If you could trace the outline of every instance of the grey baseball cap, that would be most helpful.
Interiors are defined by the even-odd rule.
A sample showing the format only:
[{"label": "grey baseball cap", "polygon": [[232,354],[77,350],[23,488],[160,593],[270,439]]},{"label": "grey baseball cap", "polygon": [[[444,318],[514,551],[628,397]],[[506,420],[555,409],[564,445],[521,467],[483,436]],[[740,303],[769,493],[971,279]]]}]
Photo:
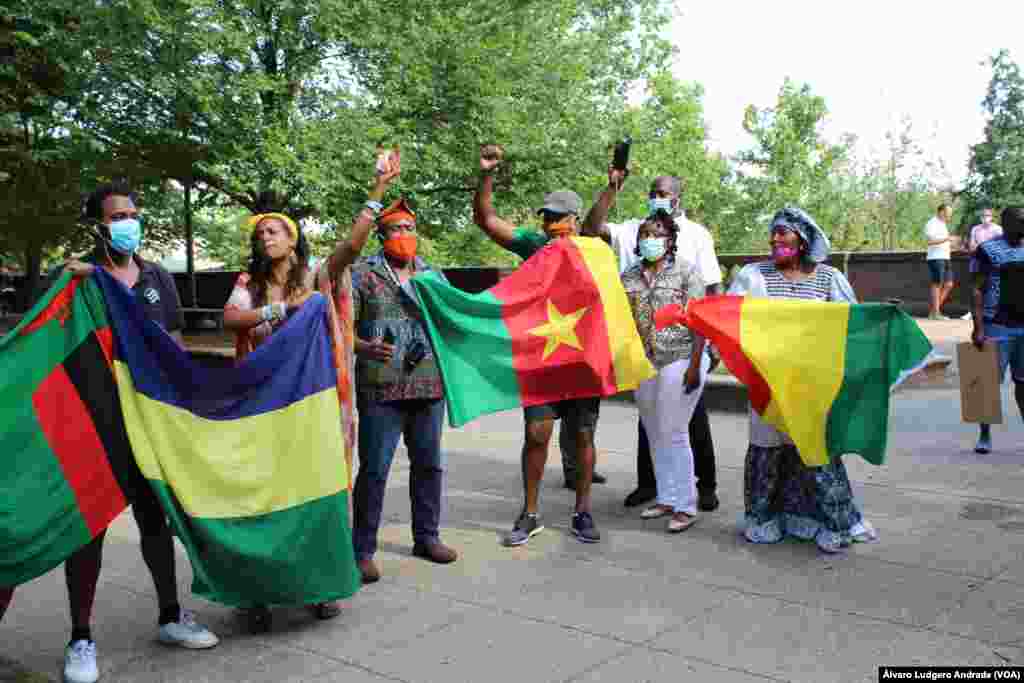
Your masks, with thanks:
[{"label": "grey baseball cap", "polygon": [[578,216],[581,210],[582,202],[579,196],[573,191],[564,190],[550,193],[545,196],[543,206],[536,212],[539,214],[545,211],[561,214],[573,214]]}]

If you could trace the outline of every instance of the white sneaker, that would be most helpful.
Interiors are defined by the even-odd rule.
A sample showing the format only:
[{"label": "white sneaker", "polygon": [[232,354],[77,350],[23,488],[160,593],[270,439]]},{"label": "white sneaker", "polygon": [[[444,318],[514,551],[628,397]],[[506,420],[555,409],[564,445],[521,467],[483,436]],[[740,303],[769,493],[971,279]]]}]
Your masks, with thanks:
[{"label": "white sneaker", "polygon": [[96,660],[97,652],[95,643],[88,640],[81,639],[73,642],[67,647],[65,654],[65,662],[63,672],[63,683],[94,683],[100,678]]},{"label": "white sneaker", "polygon": [[219,638],[207,628],[194,620],[194,616],[189,612],[181,610],[179,621],[161,625],[158,634],[158,639],[161,643],[178,646],[189,649],[205,649],[215,647],[219,642]]}]

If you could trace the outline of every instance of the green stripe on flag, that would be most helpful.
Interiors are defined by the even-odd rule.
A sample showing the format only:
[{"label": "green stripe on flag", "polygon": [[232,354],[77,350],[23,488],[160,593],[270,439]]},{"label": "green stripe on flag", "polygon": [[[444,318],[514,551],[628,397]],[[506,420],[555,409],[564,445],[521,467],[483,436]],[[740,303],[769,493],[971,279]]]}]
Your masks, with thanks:
[{"label": "green stripe on flag", "polygon": [[888,435],[889,397],[892,387],[904,372],[919,366],[931,351],[931,344],[912,318],[894,306],[886,304],[862,304],[851,306],[845,354],[843,383],[829,413],[827,428],[828,451],[832,457],[848,453],[857,453],[873,464],[880,465],[884,461]]},{"label": "green stripe on flag", "polygon": [[[46,573],[91,539],[91,534],[79,511],[78,502],[59,461],[42,430],[33,405],[33,395],[42,383],[97,329],[107,325],[102,295],[91,279],[79,280],[74,298],[55,301],[63,296],[71,278],[66,273],[48,291],[14,329],[0,340],[0,489],[5,493],[0,499],[0,586],[18,585]],[[51,304],[58,305],[63,301],[68,307],[56,316]],[[44,322],[42,316],[51,316],[51,320]]]},{"label": "green stripe on flag", "polygon": [[[170,518],[172,527],[187,550],[193,569],[192,593],[210,600],[237,607],[294,605],[296,596],[301,595],[308,604],[344,599],[354,595],[362,584],[355,560],[348,520],[348,495],[345,491],[280,511],[258,516],[221,519],[194,518],[185,514],[165,482],[148,480]],[[336,529],[338,542],[324,544],[324,529]]]},{"label": "green stripe on flag", "polygon": [[[79,548],[90,542],[91,534],[78,510],[78,502],[43,434],[35,425],[32,403],[28,402],[25,413],[9,417],[23,420],[20,432],[9,431],[6,419],[0,422],[0,428],[6,436],[0,443],[5,450],[3,484],[4,495],[0,502],[0,586],[15,586],[33,579],[51,570]],[[25,424],[34,425],[31,429],[24,429]]]},{"label": "green stripe on flag", "polygon": [[503,303],[488,292],[469,294],[446,283],[432,272],[413,279],[444,382],[450,423],[454,427],[460,427],[480,415],[518,407],[521,403],[521,391],[513,359],[512,345],[503,317]]}]

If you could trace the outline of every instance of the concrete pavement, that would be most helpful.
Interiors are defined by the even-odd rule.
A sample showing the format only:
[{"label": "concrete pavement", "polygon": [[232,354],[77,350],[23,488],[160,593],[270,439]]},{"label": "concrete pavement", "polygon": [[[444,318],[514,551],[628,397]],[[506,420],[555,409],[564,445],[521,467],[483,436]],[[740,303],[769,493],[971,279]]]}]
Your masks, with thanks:
[{"label": "concrete pavement", "polygon": [[[742,509],[742,477],[747,419],[735,414],[712,414],[723,506],[681,536],[666,535],[663,520],[643,521],[620,504],[634,483],[635,407],[622,401],[603,404],[598,436],[600,467],[610,484],[594,488],[595,516],[605,540],[585,547],[567,534],[573,494],[564,490],[554,448],[542,494],[542,510],[548,529],[518,550],[499,547],[499,534],[509,527],[520,508],[519,454],[522,424],[517,410],[490,416],[444,435],[449,471],[443,538],[462,552],[457,564],[439,567],[411,557],[407,494],[408,466],[400,452],[390,482],[379,559],[385,578],[360,592],[335,621],[317,623],[302,610],[277,610],[274,633],[249,636],[233,611],[188,596],[188,563],[182,553],[178,563],[184,603],[223,638],[215,650],[188,653],[154,643],[156,613],[153,587],[138,550],[134,522],[124,514],[109,532],[93,627],[104,681],[310,681],[452,683],[643,681],[874,681],[879,664],[1024,665],[1024,429],[1007,394],[1007,425],[994,427],[996,451],[984,457],[973,454],[974,427],[960,424],[958,392],[943,386],[902,390],[894,399],[889,464],[876,468],[855,457],[846,459],[858,498],[882,539],[836,556],[823,555],[811,544],[749,545],[736,532]],[[19,589],[0,631],[0,680],[57,680],[69,628],[63,572],[59,569]]]}]

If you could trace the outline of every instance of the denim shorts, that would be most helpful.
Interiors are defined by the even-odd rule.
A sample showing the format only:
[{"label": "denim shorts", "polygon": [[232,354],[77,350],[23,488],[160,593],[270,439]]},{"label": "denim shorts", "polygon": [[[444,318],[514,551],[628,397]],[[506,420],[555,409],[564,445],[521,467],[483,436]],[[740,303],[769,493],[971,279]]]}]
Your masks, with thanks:
[{"label": "denim shorts", "polygon": [[552,419],[564,418],[563,428],[574,432],[581,430],[594,430],[598,421],[600,405],[600,397],[567,400],[548,404],[524,407],[524,417],[527,424]]},{"label": "denim shorts", "polygon": [[931,259],[927,261],[931,284],[940,284],[953,280],[953,273],[950,260],[946,259]]},{"label": "denim shorts", "polygon": [[1011,371],[1011,377],[1015,383],[1024,383],[1024,327],[1010,327],[987,322],[985,326],[985,336],[993,341],[997,342],[999,353],[999,362],[1000,380],[1004,377],[1008,366]]}]

